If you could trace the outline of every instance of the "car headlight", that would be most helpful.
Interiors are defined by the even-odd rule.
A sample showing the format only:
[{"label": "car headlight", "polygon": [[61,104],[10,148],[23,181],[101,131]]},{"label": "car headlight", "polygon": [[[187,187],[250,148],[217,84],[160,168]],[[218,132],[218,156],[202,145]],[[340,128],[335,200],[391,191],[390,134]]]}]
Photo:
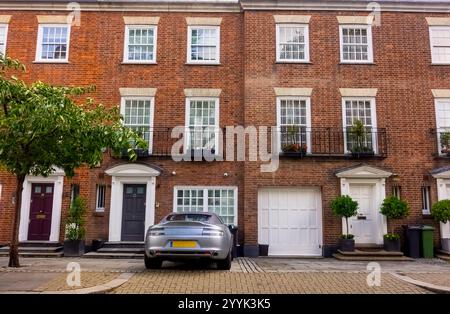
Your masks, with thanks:
[{"label": "car headlight", "polygon": [[220,237],[224,235],[224,232],[220,230],[212,229],[203,229],[202,235],[205,236],[218,236]]},{"label": "car headlight", "polygon": [[147,234],[150,236],[160,236],[165,235],[165,232],[163,228],[156,228],[154,229],[150,229],[149,233]]}]

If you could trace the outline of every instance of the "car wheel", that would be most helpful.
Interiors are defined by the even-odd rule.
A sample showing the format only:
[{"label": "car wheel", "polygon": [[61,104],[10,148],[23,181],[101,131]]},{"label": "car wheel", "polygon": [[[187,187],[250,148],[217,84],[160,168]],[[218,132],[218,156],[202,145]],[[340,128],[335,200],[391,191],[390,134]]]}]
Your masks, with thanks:
[{"label": "car wheel", "polygon": [[148,258],[144,253],[144,260],[146,269],[159,269],[162,265],[162,260],[158,258]]},{"label": "car wheel", "polygon": [[217,261],[217,269],[222,270],[229,270],[231,269],[232,259],[232,255],[231,251],[230,251],[227,256],[224,260],[221,260]]}]

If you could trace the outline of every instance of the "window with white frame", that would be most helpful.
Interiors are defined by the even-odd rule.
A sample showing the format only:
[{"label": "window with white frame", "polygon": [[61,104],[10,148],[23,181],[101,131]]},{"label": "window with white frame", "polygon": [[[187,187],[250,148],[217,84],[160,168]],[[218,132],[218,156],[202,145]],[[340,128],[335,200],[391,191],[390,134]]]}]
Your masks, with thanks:
[{"label": "window with white frame", "polygon": [[123,122],[125,126],[131,129],[143,138],[149,145],[149,151],[151,151],[152,138],[151,137],[152,131],[151,129],[153,121],[153,97],[122,97],[121,109],[121,113],[123,117]]},{"label": "window with white frame", "polygon": [[218,64],[220,61],[220,26],[188,26],[188,51],[187,62],[190,63]]},{"label": "window with white frame", "polygon": [[376,115],[375,102],[374,98],[344,98],[343,103],[344,135],[345,148],[346,152],[357,153],[376,153],[377,146],[376,143]]},{"label": "window with white frame", "polygon": [[225,224],[237,224],[237,188],[233,187],[175,187],[174,212],[208,212],[217,214],[223,220]]},{"label": "window with white frame", "polygon": [[6,55],[7,32],[8,34],[8,24],[0,24],[0,54]]},{"label": "window with white frame", "polygon": [[156,62],[156,53],[157,31],[157,27],[149,25],[125,25],[125,37],[124,58],[124,62],[135,63],[152,63]]},{"label": "window with white frame", "polygon": [[450,99],[439,98],[435,100],[436,120],[437,133],[439,146],[438,148],[441,155],[446,155],[450,154]]},{"label": "window with white frame", "polygon": [[341,62],[356,63],[368,63],[373,62],[372,33],[371,25],[340,25],[340,48]]},{"label": "window with white frame", "polygon": [[277,100],[277,110],[280,148],[282,152],[301,152],[305,153],[309,151],[310,121],[311,120],[310,113],[310,98],[290,97],[279,97]]},{"label": "window with white frame", "polygon": [[186,148],[189,150],[217,150],[219,142],[219,106],[217,98],[187,98],[186,103],[187,111],[186,115],[187,119],[186,123],[187,125],[187,138]]},{"label": "window with white frame", "polygon": [[432,64],[450,64],[450,26],[432,26],[429,31],[430,35],[430,39],[432,59]]},{"label": "window with white frame", "polygon": [[397,198],[400,199],[401,199],[401,187],[398,185],[393,185],[392,188],[392,195]]},{"label": "window with white frame", "polygon": [[308,25],[296,24],[276,24],[276,30],[277,62],[309,62],[309,29]]},{"label": "window with white frame", "polygon": [[40,24],[38,30],[38,37],[36,53],[36,60],[43,62],[68,62],[70,35],[70,24]]},{"label": "window with white frame", "polygon": [[105,208],[106,192],[106,185],[100,184],[101,185],[97,185],[96,205],[96,212],[104,212]]},{"label": "window with white frame", "polygon": [[430,186],[422,186],[421,190],[422,198],[422,213],[426,215],[431,213],[431,200],[430,196],[431,194],[431,190]]}]

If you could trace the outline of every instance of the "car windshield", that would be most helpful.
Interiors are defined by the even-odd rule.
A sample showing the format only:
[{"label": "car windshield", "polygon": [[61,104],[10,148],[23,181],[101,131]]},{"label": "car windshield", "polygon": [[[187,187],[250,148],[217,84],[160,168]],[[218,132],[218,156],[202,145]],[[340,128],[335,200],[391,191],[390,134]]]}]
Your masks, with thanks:
[{"label": "car windshield", "polygon": [[184,221],[203,222],[211,222],[212,217],[211,215],[203,214],[173,214],[166,217],[166,221]]}]

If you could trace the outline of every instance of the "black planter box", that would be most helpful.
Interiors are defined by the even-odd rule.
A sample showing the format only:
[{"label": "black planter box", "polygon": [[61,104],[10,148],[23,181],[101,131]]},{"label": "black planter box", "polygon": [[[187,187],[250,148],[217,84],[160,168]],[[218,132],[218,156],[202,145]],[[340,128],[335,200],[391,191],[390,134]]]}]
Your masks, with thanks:
[{"label": "black planter box", "polygon": [[355,158],[366,158],[373,157],[375,155],[374,151],[363,151],[359,152],[352,152],[352,157]]},{"label": "black planter box", "polygon": [[259,248],[259,256],[268,256],[269,245],[261,245],[260,243]]},{"label": "black planter box", "polygon": [[400,239],[391,240],[389,239],[384,239],[383,243],[383,247],[385,251],[393,252],[397,252],[400,251],[401,247]]},{"label": "black planter box", "polygon": [[83,240],[65,240],[64,243],[64,256],[67,257],[77,257],[82,256],[85,252],[85,241]]},{"label": "black planter box", "polygon": [[341,251],[348,252],[353,252],[355,249],[355,240],[353,239],[340,239],[339,246]]},{"label": "black planter box", "polygon": [[303,158],[306,154],[307,153],[302,151],[300,152],[295,152],[287,151],[283,151],[281,155],[285,157],[294,158]]}]

